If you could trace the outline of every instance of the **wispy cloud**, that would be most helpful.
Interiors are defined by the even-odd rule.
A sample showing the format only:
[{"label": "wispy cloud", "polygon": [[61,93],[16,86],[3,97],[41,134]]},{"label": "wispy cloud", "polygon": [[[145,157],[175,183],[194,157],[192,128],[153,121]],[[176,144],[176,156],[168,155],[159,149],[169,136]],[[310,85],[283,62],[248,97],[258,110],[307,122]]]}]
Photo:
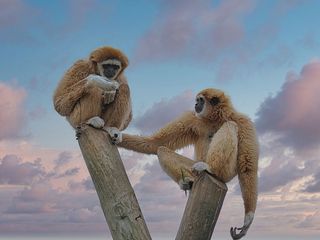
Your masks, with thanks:
[{"label": "wispy cloud", "polygon": [[229,47],[242,40],[244,33],[243,18],[254,9],[254,1],[248,0],[239,2],[235,1],[223,1],[216,6],[211,1],[205,0],[201,1],[197,4],[189,0],[187,1],[162,1],[161,5],[163,12],[161,17],[141,39],[136,50],[136,58],[140,60],[148,60],[168,58],[189,55],[195,55],[201,59],[205,59],[210,55],[216,57],[216,53]]},{"label": "wispy cloud", "polygon": [[21,136],[22,133],[25,128],[27,120],[25,106],[26,91],[22,88],[18,86],[6,84],[7,83],[0,82],[0,97],[1,95],[0,110],[1,113],[0,118],[0,140],[14,138]]},{"label": "wispy cloud", "polygon": [[151,133],[159,129],[169,122],[173,120],[186,111],[192,111],[195,99],[195,95],[190,91],[186,91],[182,93],[169,99],[164,99],[158,102],[154,103],[152,107],[151,107],[143,114],[135,119],[133,123],[135,127],[145,134]]}]

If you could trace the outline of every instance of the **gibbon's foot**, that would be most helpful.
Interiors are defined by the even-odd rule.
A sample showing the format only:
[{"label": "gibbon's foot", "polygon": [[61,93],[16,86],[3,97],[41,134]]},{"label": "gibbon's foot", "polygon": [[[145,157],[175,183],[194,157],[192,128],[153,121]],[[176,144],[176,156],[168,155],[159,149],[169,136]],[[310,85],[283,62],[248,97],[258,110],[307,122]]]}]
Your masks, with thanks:
[{"label": "gibbon's foot", "polygon": [[[241,228],[233,227],[231,227],[230,231],[231,237],[232,235],[233,240],[236,240],[241,238],[246,235],[247,232],[250,226],[253,221],[254,217],[254,213],[252,212],[250,212],[245,215],[244,224]],[[241,232],[237,233],[237,230]]]},{"label": "gibbon's foot", "polygon": [[191,178],[186,177],[183,179],[179,180],[179,185],[181,190],[188,191],[186,190],[191,190],[193,184],[193,180],[189,179]]},{"label": "gibbon's foot", "polygon": [[209,165],[207,163],[203,162],[199,161],[201,162],[198,162],[194,164],[193,163],[192,170],[191,168],[193,174],[197,176],[198,175],[203,171],[207,171],[210,172],[209,167]]},{"label": "gibbon's foot", "polygon": [[90,87],[95,86],[107,91],[116,90],[119,88],[119,83],[113,80],[110,80],[105,77],[98,75],[94,74],[90,74],[86,79],[87,81],[86,86]]},{"label": "gibbon's foot", "polygon": [[80,138],[81,134],[81,128],[79,125],[76,129],[76,133],[75,137],[76,135],[76,140],[78,140]]},{"label": "gibbon's foot", "polygon": [[122,134],[120,130],[114,127],[107,127],[103,129],[109,134],[111,138],[112,144],[117,144],[121,142],[122,142]]},{"label": "gibbon's foot", "polygon": [[105,123],[103,119],[97,116],[91,118],[85,123],[95,128],[99,129],[103,128]]},{"label": "gibbon's foot", "polygon": [[110,91],[104,91],[103,96],[103,104],[105,105],[110,103],[114,101],[116,94],[116,90],[112,90]]}]

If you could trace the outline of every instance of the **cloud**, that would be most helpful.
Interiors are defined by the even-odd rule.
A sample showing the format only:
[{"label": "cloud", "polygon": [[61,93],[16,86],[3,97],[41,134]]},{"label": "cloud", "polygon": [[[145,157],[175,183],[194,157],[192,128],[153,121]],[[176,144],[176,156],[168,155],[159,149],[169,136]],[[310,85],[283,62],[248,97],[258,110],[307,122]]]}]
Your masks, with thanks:
[{"label": "cloud", "polygon": [[14,184],[18,185],[22,184],[30,184],[37,179],[39,179],[44,174],[44,170],[39,160],[37,160],[34,162],[28,162],[22,163],[20,158],[18,156],[14,155],[7,155],[0,159],[0,184]]},{"label": "cloud", "polygon": [[318,172],[315,173],[313,177],[313,181],[312,181],[308,184],[307,184],[305,189],[303,190],[310,193],[320,193],[320,169],[319,167]]},{"label": "cloud", "polygon": [[136,50],[136,58],[139,60],[147,60],[169,58],[191,54],[203,59],[207,56],[225,49],[242,40],[244,35],[243,17],[252,11],[255,2],[250,0],[241,1],[241,5],[236,1],[222,1],[217,6],[213,5],[211,1],[203,0],[198,4],[194,4],[193,0],[183,1],[177,1],[173,2],[168,0],[160,2],[163,10],[163,15],[159,16],[156,22],[145,35],[141,38]]},{"label": "cloud", "polygon": [[316,60],[305,65],[301,70],[300,74],[296,75],[291,73],[287,75],[287,78],[280,91],[274,96],[268,97],[261,105],[257,113],[256,126],[260,134],[271,133],[281,134],[281,141],[287,145],[298,149],[302,149],[316,146],[320,144],[320,128],[317,126],[320,121],[320,111],[318,111],[318,107],[320,104],[320,99],[317,97],[320,90],[320,60]]},{"label": "cloud", "polygon": [[25,16],[26,18],[27,16],[28,6],[21,0],[2,0],[0,3],[0,29],[5,28],[12,27],[18,24],[23,22]]},{"label": "cloud", "polygon": [[22,130],[24,130],[26,126],[26,113],[24,104],[26,96],[26,92],[24,89],[17,86],[11,85],[5,84],[7,83],[0,82],[0,97],[1,95],[0,110],[1,114],[0,117],[0,141],[4,139],[16,138],[21,136]]},{"label": "cloud", "polygon": [[13,44],[37,44],[37,45],[45,43],[44,38],[42,37],[58,40],[64,39],[81,28],[89,14],[91,12],[95,9],[95,18],[97,15],[102,16],[102,9],[105,10],[105,7],[97,8],[96,1],[94,0],[71,0],[63,3],[60,7],[61,15],[66,14],[66,18],[63,18],[62,22],[57,23],[51,20],[54,19],[51,9],[49,12],[46,8],[41,8],[32,3],[20,0],[4,0],[0,2],[0,29],[3,42]]},{"label": "cloud", "polygon": [[164,99],[159,102],[154,103],[152,107],[149,109],[142,115],[136,118],[133,123],[135,127],[145,134],[151,133],[158,129],[162,127],[169,122],[173,120],[186,111],[192,111],[194,103],[195,95],[190,91],[185,91],[179,95],[175,96],[170,99]]}]

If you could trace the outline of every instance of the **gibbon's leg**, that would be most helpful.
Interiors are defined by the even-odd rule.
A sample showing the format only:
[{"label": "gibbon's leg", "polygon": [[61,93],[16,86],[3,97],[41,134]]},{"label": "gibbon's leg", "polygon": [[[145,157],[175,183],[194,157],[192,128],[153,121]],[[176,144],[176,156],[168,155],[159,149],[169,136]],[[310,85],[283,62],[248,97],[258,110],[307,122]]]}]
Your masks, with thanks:
[{"label": "gibbon's leg", "polygon": [[209,146],[209,148],[205,162],[198,162],[193,165],[193,172],[200,172],[204,170],[207,170],[214,175],[220,180],[226,183],[232,179],[237,173],[237,165],[238,143],[238,128],[235,122],[230,121],[223,124],[217,132],[215,133]]},{"label": "gibbon's leg", "polygon": [[[98,88],[91,88],[88,94],[81,98],[76,105],[74,109],[71,113],[69,117],[67,117],[67,118],[71,125],[75,128],[81,124],[82,123],[86,123],[93,126],[94,127],[98,128],[102,128],[104,125],[104,121],[99,117],[101,117],[102,109],[102,90]],[[97,117],[99,118],[94,118]]]},{"label": "gibbon's leg", "polygon": [[178,154],[171,150],[165,147],[159,147],[157,153],[159,160],[160,165],[165,172],[177,183],[178,183],[181,189],[184,190],[189,190],[191,189],[194,178],[191,171],[191,168],[194,163],[194,161],[190,159]]}]

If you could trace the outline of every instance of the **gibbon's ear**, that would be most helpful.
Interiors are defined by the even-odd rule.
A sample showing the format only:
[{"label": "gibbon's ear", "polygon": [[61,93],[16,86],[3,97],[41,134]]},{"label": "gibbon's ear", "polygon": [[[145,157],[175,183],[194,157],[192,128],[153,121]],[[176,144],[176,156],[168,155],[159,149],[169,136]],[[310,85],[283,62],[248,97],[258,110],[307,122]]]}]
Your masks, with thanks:
[{"label": "gibbon's ear", "polygon": [[96,75],[99,71],[98,70],[98,68],[97,61],[92,58],[91,56],[89,60],[90,65]]},{"label": "gibbon's ear", "polygon": [[220,103],[220,99],[217,97],[212,97],[209,102],[210,102],[210,104],[214,106]]}]

